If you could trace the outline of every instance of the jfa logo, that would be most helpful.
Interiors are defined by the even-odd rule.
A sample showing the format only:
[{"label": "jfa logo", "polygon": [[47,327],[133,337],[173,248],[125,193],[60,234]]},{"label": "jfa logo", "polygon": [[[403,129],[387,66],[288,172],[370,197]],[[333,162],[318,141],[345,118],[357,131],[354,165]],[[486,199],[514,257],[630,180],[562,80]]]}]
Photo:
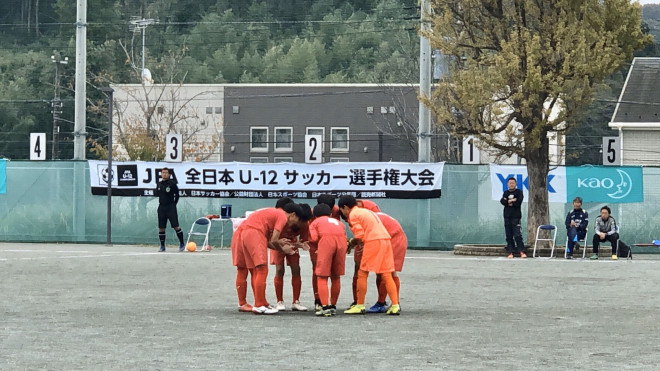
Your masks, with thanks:
[{"label": "jfa logo", "polygon": [[600,177],[577,177],[577,186],[578,190],[582,188],[593,189],[603,189],[608,191],[612,190],[613,192],[606,194],[613,199],[621,199],[629,195],[633,186],[632,180],[629,174],[623,170],[617,168],[617,172],[619,176],[618,183],[613,179],[608,177],[598,178]]},{"label": "jfa logo", "polygon": [[[523,187],[529,191],[528,179],[527,175],[523,174],[509,174],[505,176],[500,173],[496,173],[496,174],[502,185],[502,192],[507,191],[508,187],[507,183],[509,178],[514,177],[517,183],[517,187],[523,191]],[[558,193],[553,187],[551,182],[556,176],[552,174],[548,175],[547,183],[548,193]]]}]

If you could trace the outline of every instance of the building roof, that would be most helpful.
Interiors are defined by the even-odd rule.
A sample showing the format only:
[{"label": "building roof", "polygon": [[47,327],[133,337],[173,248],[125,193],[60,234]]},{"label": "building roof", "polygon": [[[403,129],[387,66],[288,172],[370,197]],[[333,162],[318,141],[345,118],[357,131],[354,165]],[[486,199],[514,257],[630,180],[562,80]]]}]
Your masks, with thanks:
[{"label": "building roof", "polygon": [[652,57],[634,58],[628,74],[609,126],[617,128],[660,128],[660,58]]}]

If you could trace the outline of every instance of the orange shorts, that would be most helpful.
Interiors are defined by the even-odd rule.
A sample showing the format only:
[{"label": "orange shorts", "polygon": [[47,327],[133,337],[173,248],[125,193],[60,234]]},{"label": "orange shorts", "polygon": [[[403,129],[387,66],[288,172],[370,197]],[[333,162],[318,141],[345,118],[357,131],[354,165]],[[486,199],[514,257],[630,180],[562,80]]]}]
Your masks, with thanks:
[{"label": "orange shorts", "polygon": [[234,266],[242,268],[246,268],[245,256],[243,252],[241,236],[242,229],[238,229],[240,230],[235,231],[232,237],[231,244],[231,248],[232,262]]},{"label": "orange shorts", "polygon": [[379,239],[381,240],[376,240],[365,242],[360,263],[360,269],[365,271],[379,273],[386,273],[395,271],[391,241],[388,239]]},{"label": "orange shorts", "polygon": [[345,236],[327,236],[320,240],[317,252],[317,259],[314,273],[318,276],[323,277],[340,276],[345,274],[345,264],[347,245]]},{"label": "orange shorts", "polygon": [[271,265],[284,265],[284,261],[286,260],[287,265],[291,266],[292,265],[299,265],[300,259],[300,255],[297,251],[294,255],[288,255],[280,251],[270,249],[270,254],[270,261],[269,259]]},{"label": "orange shorts", "polygon": [[393,255],[395,271],[401,272],[405,258],[407,247],[408,242],[405,234],[401,233],[392,238],[391,241]]},{"label": "orange shorts", "polygon": [[268,249],[267,244],[268,240],[264,234],[258,230],[251,228],[245,228],[241,234],[242,246],[246,264],[246,268],[254,268],[263,265],[267,265],[268,261]]}]

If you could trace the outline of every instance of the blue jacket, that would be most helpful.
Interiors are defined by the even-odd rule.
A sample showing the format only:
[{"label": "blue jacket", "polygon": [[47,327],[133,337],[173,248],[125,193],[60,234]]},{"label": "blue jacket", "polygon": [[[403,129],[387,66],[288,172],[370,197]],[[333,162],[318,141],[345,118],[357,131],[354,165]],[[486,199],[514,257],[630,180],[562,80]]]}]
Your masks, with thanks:
[{"label": "blue jacket", "polygon": [[588,223],[588,213],[581,208],[575,211],[575,209],[568,213],[565,221],[565,225],[567,229],[571,229],[571,221],[573,221],[578,225],[577,229],[582,231],[586,231]]}]

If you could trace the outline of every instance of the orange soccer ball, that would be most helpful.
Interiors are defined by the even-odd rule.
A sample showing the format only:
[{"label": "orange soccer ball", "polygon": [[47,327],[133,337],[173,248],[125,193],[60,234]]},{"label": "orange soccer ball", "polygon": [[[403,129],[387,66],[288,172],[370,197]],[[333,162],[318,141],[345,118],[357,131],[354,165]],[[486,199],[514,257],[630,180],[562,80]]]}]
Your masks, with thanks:
[{"label": "orange soccer ball", "polygon": [[195,242],[191,241],[190,243],[189,241],[186,247],[187,251],[191,252],[195,252],[197,248],[197,246]]}]

